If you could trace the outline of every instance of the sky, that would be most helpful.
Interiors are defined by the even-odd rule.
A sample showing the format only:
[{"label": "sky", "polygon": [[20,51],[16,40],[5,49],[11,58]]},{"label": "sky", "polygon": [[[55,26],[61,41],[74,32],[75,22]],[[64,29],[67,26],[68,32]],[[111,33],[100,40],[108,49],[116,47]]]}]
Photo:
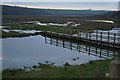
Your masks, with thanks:
[{"label": "sky", "polygon": [[120,0],[0,0],[3,2],[102,2],[100,1],[105,2],[116,2],[120,1]]},{"label": "sky", "polygon": [[3,4],[15,5],[20,6],[33,8],[37,8],[52,9],[65,9],[80,10],[88,9],[97,10],[118,10],[118,1],[120,0],[104,0],[104,2],[101,2],[101,0],[26,0],[28,1],[22,0],[3,0],[2,3]]}]

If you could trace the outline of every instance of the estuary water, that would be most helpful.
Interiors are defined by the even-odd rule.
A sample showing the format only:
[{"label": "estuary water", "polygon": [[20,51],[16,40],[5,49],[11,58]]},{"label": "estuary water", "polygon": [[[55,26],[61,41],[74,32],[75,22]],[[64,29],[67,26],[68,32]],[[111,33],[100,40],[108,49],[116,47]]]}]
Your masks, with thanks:
[{"label": "estuary water", "polygon": [[30,67],[39,63],[45,63],[47,60],[50,63],[56,63],[53,65],[58,66],[62,66],[67,62],[72,65],[77,65],[86,63],[90,61],[91,60],[97,60],[109,58],[113,57],[115,54],[119,54],[116,51],[102,48],[88,45],[85,43],[79,42],[79,43],[68,41],[57,39],[46,37],[39,35],[36,36],[33,36],[21,38],[6,38],[2,39],[2,57],[0,59],[2,62],[2,67],[3,71],[5,69],[18,68],[16,69],[21,68],[26,67],[24,66]]}]

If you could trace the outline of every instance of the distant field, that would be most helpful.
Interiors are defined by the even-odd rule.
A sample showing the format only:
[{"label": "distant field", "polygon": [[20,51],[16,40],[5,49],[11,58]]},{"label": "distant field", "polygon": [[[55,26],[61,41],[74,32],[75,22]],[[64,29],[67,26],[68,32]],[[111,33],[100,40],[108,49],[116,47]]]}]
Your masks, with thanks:
[{"label": "distant field", "polygon": [[44,30],[49,31],[61,32],[59,31],[65,32],[63,30],[67,31],[74,30],[74,31],[81,30],[83,32],[88,32],[89,31],[90,32],[94,30],[108,30],[113,28],[117,28],[119,26],[117,24],[105,23],[96,22],[84,21],[79,21],[81,25],[77,26],[45,26],[39,25],[29,24],[27,25],[22,23],[18,23],[14,24],[16,23],[8,24],[3,24],[3,26],[9,26],[9,27],[5,29],[10,29],[14,30],[12,29],[23,30],[37,30],[46,31]]},{"label": "distant field", "polygon": [[110,20],[117,21],[117,18],[105,17],[98,17],[100,16],[96,17],[97,16],[93,17],[88,16],[90,17],[80,17],[70,16],[72,17],[68,16],[22,16],[8,15],[3,15],[2,18],[2,22],[5,23],[18,22],[30,21],[35,20],[42,22],[50,22],[63,23],[66,21],[73,21],[78,22],[82,20],[88,20],[92,19],[97,20]]},{"label": "distant field", "polygon": [[[21,15],[3,15],[2,17],[2,21],[3,25],[7,26],[11,26],[10,30],[11,29],[20,29],[17,26],[19,26],[17,25],[27,21],[38,21],[42,23],[66,23],[67,21],[79,23],[82,25],[74,27],[72,26],[61,27],[55,26],[46,26],[34,25],[34,27],[30,27],[29,25],[25,26],[24,25],[23,23],[22,25],[22,29],[27,30],[25,29],[40,30],[46,30],[57,31],[55,30],[57,27],[58,31],[56,32],[61,31],[63,31],[63,29],[71,29],[78,30],[78,29],[84,32],[86,32],[94,30],[107,30],[115,28],[118,28],[120,24],[118,24],[119,17],[118,19],[117,16],[111,17],[113,16],[108,15],[107,17],[107,13],[106,15],[92,16],[88,16],[84,17],[86,16],[79,17],[71,16],[72,17],[68,16],[34,16],[30,15],[32,16],[28,15],[30,16],[23,15],[25,16]],[[86,20],[107,20],[116,22],[114,24],[110,23],[99,22],[85,21]],[[17,27],[11,28],[14,26],[15,26]],[[8,24],[8,23],[12,23],[13,24]],[[16,23],[18,24],[15,24]]]}]

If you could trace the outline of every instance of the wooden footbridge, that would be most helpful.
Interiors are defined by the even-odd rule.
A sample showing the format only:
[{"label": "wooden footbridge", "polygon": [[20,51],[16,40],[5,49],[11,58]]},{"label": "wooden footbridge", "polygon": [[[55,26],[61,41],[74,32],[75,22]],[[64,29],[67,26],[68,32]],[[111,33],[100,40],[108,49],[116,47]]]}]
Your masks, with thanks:
[{"label": "wooden footbridge", "polygon": [[[70,34],[60,33],[52,32],[44,31],[46,32],[41,32],[41,35],[45,36],[45,40],[45,43],[48,43],[52,45],[58,46],[72,50],[78,51],[83,53],[87,53],[85,54],[96,56],[104,59],[106,58],[110,58],[115,56],[119,54],[120,52],[120,35],[119,31],[118,33],[110,33],[109,31],[107,32],[100,32],[96,31],[95,33],[84,33],[80,31],[78,31],[78,34],[72,34],[72,31]],[[119,62],[117,61],[115,61],[110,64],[110,70],[111,78],[119,78],[119,74],[118,69],[120,66]],[[83,44],[81,43],[84,43],[103,47],[103,48],[92,46]],[[79,43],[72,43],[72,41],[77,42]],[[65,41],[65,40],[69,40],[70,41]],[[50,37],[48,38],[46,38],[46,37]],[[79,44],[80,42],[81,44]],[[117,50],[119,51],[116,51]]]},{"label": "wooden footbridge", "polygon": [[72,32],[68,34],[63,33],[59,33],[47,31],[40,33],[45,36],[46,35],[50,36],[57,37],[61,38],[66,39],[77,41],[82,41],[87,43],[99,45],[109,47],[116,48],[120,48],[120,33],[110,33],[109,31],[107,32],[101,32],[97,31],[93,33],[84,33],[80,31],[78,31],[78,34],[71,34],[74,32]]},{"label": "wooden footbridge", "polygon": [[89,55],[97,56],[98,57],[102,59],[105,59],[113,57],[118,54],[118,52],[113,50],[111,50],[107,48],[102,48],[88,45],[88,44],[79,43],[63,40],[65,39],[56,39],[58,38],[54,39],[56,38],[45,37],[45,43],[46,43],[57,46],[65,48],[76,51],[88,54]]}]

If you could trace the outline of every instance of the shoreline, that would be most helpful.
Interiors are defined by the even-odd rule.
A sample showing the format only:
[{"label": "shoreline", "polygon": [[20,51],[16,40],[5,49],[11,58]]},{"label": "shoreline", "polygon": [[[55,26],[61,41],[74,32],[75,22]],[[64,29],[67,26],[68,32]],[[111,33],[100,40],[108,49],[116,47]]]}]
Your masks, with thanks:
[{"label": "shoreline", "polygon": [[[49,64],[41,64],[38,66],[32,66],[32,68],[37,69],[35,70],[27,71],[27,73],[24,69],[27,69],[27,67],[23,67],[25,68],[23,69],[12,69],[14,70],[7,69],[2,71],[3,76],[2,74],[3,79],[6,78],[84,78],[82,77],[91,78],[105,78],[105,74],[108,73],[109,73],[109,63],[115,59],[107,59],[105,60],[93,60],[85,64],[77,65],[65,65],[62,67],[53,66]],[[78,74],[76,75],[71,75],[73,74]],[[40,70],[37,70],[38,68]],[[34,72],[34,76],[33,74]],[[45,76],[42,76],[43,75]]]}]

